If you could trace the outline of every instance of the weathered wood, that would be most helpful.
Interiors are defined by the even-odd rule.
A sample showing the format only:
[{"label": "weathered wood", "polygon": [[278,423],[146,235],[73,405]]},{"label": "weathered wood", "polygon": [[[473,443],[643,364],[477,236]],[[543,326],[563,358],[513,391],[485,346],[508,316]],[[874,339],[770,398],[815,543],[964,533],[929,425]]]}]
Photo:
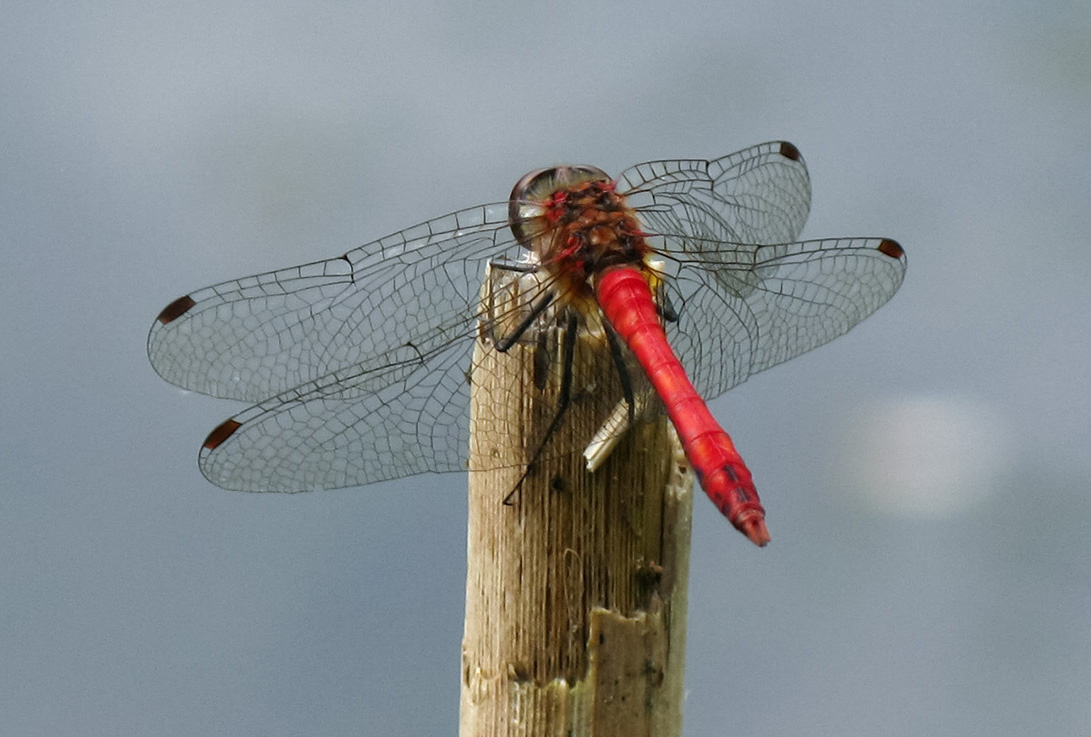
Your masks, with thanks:
[{"label": "weathered wood", "polygon": [[[600,377],[616,376],[612,358],[599,340],[584,335],[577,343],[572,404],[556,436],[506,507],[502,501],[516,488],[525,467],[508,463],[493,469],[497,459],[531,458],[556,409],[561,373],[554,368],[544,385],[535,383],[535,346],[516,345],[505,355],[480,342],[474,358],[471,457],[467,585],[460,724],[461,737],[543,737],[668,736],[680,734],[692,487],[692,476],[665,419],[629,431],[600,469],[590,474],[580,454],[550,453],[551,448],[585,443],[611,407],[594,396],[616,397],[620,391]],[[559,354],[563,330],[551,329],[548,337]],[[521,402],[509,402],[513,385],[523,389]],[[592,388],[586,377],[599,377]]]}]

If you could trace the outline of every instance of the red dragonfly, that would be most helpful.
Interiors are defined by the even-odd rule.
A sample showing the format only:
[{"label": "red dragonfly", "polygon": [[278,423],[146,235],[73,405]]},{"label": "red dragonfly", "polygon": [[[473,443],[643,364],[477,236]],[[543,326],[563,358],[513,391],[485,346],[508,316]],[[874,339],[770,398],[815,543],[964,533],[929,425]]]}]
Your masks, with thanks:
[{"label": "red dragonfly", "polygon": [[[613,179],[593,166],[566,166],[530,172],[517,183],[508,201],[461,210],[371,242],[335,258],[218,284],[176,299],[161,312],[149,333],[148,353],[155,370],[172,384],[208,395],[256,403],[211,431],[199,454],[200,469],[211,482],[227,489],[288,492],[355,486],[419,473],[465,470],[471,429],[468,417],[473,342],[480,336],[501,351],[550,326],[595,333],[612,346],[629,421],[665,409],[708,496],[738,529],[759,546],[769,541],[763,510],[749,470],[700,397],[715,397],[756,373],[813,349],[845,333],[892,297],[903,279],[907,259],[897,242],[879,237],[796,241],[810,209],[810,179],[799,151],[788,142],[768,142],[713,160],[669,160],[640,163]],[[515,305],[498,316],[480,298],[485,267],[504,270],[521,286]],[[568,342],[561,360],[571,370],[572,342]]]}]

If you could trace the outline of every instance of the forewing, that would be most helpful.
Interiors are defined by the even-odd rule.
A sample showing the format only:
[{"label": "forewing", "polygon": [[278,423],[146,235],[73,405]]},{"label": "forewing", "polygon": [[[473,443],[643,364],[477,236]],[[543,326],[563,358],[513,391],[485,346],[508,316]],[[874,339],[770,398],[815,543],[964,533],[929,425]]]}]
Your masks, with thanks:
[{"label": "forewing", "polygon": [[340,257],[217,284],[176,300],[161,313],[148,334],[148,353],[155,370],[167,381],[190,390],[219,397],[258,402],[346,369],[368,365],[379,371],[375,358],[397,353],[400,346],[410,345],[422,355],[435,351],[450,333],[466,329],[477,317],[480,281],[487,261],[493,257],[514,258],[518,253],[508,227],[507,203],[468,208],[393,234],[353,250]]},{"label": "forewing", "polygon": [[658,247],[668,251],[676,249],[685,254],[698,254],[723,242],[758,245],[790,242],[797,239],[807,218],[810,201],[810,184],[806,166],[797,149],[791,143],[776,141],[757,145],[712,161],[690,160],[671,160],[647,162],[628,169],[618,178],[618,189],[627,195],[632,206],[638,209],[642,226]]},{"label": "forewing", "polygon": [[906,265],[905,253],[894,240],[873,238],[843,238],[751,247],[727,243],[714,250],[706,248],[698,259],[677,258],[677,276],[671,280],[669,294],[679,313],[679,320],[666,326],[671,343],[701,395],[711,398],[746,380],[749,376],[800,355],[845,333],[890,299],[903,281]]}]

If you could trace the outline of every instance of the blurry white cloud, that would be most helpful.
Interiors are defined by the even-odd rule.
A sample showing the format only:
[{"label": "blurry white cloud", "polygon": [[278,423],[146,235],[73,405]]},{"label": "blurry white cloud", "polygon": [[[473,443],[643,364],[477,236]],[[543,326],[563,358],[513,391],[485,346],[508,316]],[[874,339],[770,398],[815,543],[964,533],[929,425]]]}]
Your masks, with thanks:
[{"label": "blurry white cloud", "polygon": [[973,506],[985,498],[1012,464],[1011,434],[1005,420],[990,403],[965,398],[929,396],[896,399],[874,404],[852,417],[846,424],[836,466],[843,475],[838,484],[846,493],[863,500],[878,511],[899,516],[947,516]]}]

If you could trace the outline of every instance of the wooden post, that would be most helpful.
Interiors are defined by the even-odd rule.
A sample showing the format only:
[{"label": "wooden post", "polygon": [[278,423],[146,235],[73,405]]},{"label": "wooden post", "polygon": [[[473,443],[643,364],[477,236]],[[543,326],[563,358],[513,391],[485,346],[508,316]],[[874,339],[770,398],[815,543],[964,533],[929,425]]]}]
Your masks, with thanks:
[{"label": "wooden post", "polygon": [[[552,446],[582,447],[611,410],[619,393],[613,361],[601,341],[584,336],[576,342],[572,403],[557,434],[507,507],[502,502],[516,487],[525,467],[513,463],[494,468],[497,459],[531,458],[556,409],[561,378],[557,360],[547,381],[535,380],[535,346],[516,345],[505,355],[480,341],[474,354],[472,424],[466,609],[460,713],[461,737],[674,737],[681,734],[686,604],[693,478],[666,419],[630,430],[598,471],[588,472],[580,453],[548,453]],[[564,330],[553,328],[547,338],[558,355]],[[512,387],[522,388],[521,400],[512,401]]]}]

